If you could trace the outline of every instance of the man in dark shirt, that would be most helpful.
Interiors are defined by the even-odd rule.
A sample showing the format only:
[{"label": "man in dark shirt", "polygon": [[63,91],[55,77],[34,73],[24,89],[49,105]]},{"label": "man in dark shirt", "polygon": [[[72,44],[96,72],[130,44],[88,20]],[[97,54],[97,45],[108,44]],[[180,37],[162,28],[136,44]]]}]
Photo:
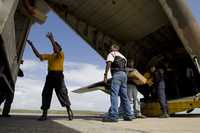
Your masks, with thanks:
[{"label": "man in dark shirt", "polygon": [[158,98],[160,103],[162,113],[160,117],[163,118],[167,118],[169,117],[168,112],[168,108],[166,96],[165,91],[165,85],[164,72],[163,68],[159,67],[156,68],[154,65],[152,68],[151,66],[151,71],[153,74],[153,78],[155,87],[157,91]]}]

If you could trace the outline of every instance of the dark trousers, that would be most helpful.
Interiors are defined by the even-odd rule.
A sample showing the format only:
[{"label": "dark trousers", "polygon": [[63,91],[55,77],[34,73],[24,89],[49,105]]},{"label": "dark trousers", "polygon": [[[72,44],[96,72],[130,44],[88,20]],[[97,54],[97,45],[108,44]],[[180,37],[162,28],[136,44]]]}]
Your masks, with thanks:
[{"label": "dark trousers", "polygon": [[64,76],[62,72],[52,71],[54,72],[50,71],[52,72],[49,72],[46,78],[45,86],[44,86],[42,94],[42,104],[41,109],[44,110],[48,110],[50,107],[52,97],[53,89],[55,89],[56,94],[60,103],[62,106],[63,107],[69,106],[71,105],[68,95],[68,91],[65,85],[64,80]]},{"label": "dark trousers", "polygon": [[15,93],[9,92],[3,92],[1,93],[0,91],[0,105],[5,101],[2,114],[4,115],[8,115],[10,111],[12,102],[13,102],[14,94]]},{"label": "dark trousers", "polygon": [[166,96],[165,92],[165,88],[163,87],[158,86],[157,90],[158,89],[157,91],[160,104],[162,112],[163,113],[165,114],[168,113],[168,108]]}]

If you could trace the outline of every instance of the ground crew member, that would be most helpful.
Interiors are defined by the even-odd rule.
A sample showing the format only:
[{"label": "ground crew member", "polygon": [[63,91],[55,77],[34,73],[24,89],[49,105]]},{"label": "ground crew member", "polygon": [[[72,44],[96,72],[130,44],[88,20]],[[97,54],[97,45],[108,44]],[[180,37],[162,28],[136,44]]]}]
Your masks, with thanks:
[{"label": "ground crew member", "polygon": [[62,106],[62,107],[66,107],[68,114],[69,120],[72,120],[73,118],[73,113],[70,107],[71,104],[68,96],[68,92],[64,82],[64,77],[63,73],[64,65],[63,67],[64,59],[64,54],[60,45],[55,41],[52,33],[49,33],[48,32],[47,37],[51,42],[53,49],[53,53],[51,54],[39,54],[39,53],[30,40],[27,40],[36,56],[42,61],[48,60],[48,76],[47,74],[45,85],[43,89],[42,96],[42,104],[41,108],[43,111],[43,113],[39,120],[46,120],[47,118],[47,114],[49,107],[50,109],[50,104],[51,102],[53,89],[55,88],[55,91],[58,98]]},{"label": "ground crew member", "polygon": [[[130,103],[133,105],[133,109],[135,117],[138,118],[147,118],[143,115],[142,115],[141,111],[140,100],[138,98],[138,93],[137,86],[134,84],[128,84],[128,95]],[[134,68],[134,61],[132,60],[130,60],[128,68],[128,72],[131,72],[137,69]]]},{"label": "ground crew member", "polygon": [[166,96],[165,89],[165,85],[164,72],[163,68],[159,67],[157,67],[153,66],[152,68],[151,66],[151,72],[153,73],[153,77],[154,83],[157,93],[161,108],[162,113],[160,117],[163,118],[167,118],[169,117],[168,112],[168,108]]},{"label": "ground crew member", "polygon": [[[131,111],[133,115],[137,118],[146,118],[146,116],[142,115],[141,111],[140,100],[138,98],[138,92],[136,84],[131,81],[128,80],[128,82],[130,82],[127,87],[128,91],[128,96],[130,103],[131,107]],[[133,71],[137,71],[136,70],[134,67],[134,61],[132,60],[130,60],[128,64],[127,71],[128,73]],[[124,112],[122,108],[122,107],[121,103],[119,109],[119,114],[120,116],[123,115]]]},{"label": "ground crew member", "polygon": [[131,109],[127,93],[127,74],[125,71],[127,61],[125,57],[119,52],[119,46],[115,44],[111,46],[111,53],[109,53],[107,59],[106,63],[106,67],[104,77],[104,82],[107,83],[107,75],[110,68],[111,70],[112,77],[111,84],[111,92],[110,96],[111,102],[111,106],[108,113],[108,116],[107,116],[103,118],[103,122],[117,122],[118,120],[118,96],[120,96],[120,98],[124,112],[124,117],[123,115],[124,120],[129,121],[133,120],[132,119],[132,116]]},{"label": "ground crew member", "polygon": [[197,94],[199,91],[198,90],[198,86],[195,79],[195,75],[193,70],[192,67],[188,66],[186,68],[186,79],[188,80],[186,80],[188,84],[188,87],[192,89],[193,95]]},{"label": "ground crew member", "polygon": [[8,114],[10,113],[11,105],[13,101],[14,97],[14,92],[11,92],[11,90],[7,89],[6,90],[2,90],[2,92],[0,92],[0,105],[5,101],[2,113],[2,117],[12,117]]},{"label": "ground crew member", "polygon": [[[2,113],[2,117],[11,117],[10,113],[9,115],[11,108],[11,107],[14,97],[15,87],[12,92],[10,89],[6,89],[2,88],[2,90],[0,92],[0,106],[4,101],[4,105]],[[22,77],[24,76],[23,72],[19,67],[18,76],[18,77]],[[21,61],[21,65],[23,62],[24,61]]]}]

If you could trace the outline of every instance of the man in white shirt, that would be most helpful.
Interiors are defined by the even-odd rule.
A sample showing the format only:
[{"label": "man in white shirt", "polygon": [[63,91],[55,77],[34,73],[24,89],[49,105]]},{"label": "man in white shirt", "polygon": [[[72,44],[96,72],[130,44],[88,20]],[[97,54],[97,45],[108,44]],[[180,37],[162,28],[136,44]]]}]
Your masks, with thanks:
[{"label": "man in white shirt", "polygon": [[131,121],[133,117],[132,116],[131,109],[127,93],[127,77],[126,68],[127,60],[119,51],[119,46],[115,44],[111,46],[111,54],[110,52],[107,58],[106,65],[106,67],[104,77],[104,82],[107,83],[107,75],[110,68],[112,76],[110,97],[111,101],[111,106],[109,111],[108,116],[107,116],[103,118],[103,122],[117,122],[118,120],[118,97],[119,95],[121,100],[123,111],[124,109],[124,115],[123,117],[125,121]]}]

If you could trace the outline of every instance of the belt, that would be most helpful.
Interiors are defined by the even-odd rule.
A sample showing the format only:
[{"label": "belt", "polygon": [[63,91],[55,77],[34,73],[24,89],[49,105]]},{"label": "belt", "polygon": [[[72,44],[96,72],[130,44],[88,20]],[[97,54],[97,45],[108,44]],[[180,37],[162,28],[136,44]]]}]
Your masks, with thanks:
[{"label": "belt", "polygon": [[62,74],[64,72],[62,71],[50,71],[47,73],[51,75],[51,74],[55,75],[54,74],[56,75],[57,74]]}]

